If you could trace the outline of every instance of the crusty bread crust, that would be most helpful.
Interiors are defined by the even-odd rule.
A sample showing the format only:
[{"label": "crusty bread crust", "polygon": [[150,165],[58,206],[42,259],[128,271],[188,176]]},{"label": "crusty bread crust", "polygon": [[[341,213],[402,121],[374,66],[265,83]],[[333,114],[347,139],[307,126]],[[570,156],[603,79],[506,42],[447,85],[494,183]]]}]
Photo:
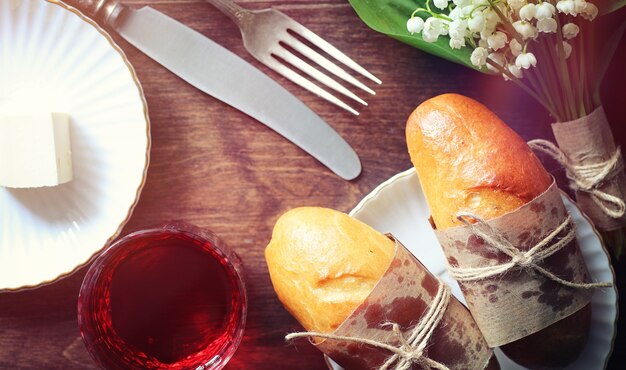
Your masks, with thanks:
[{"label": "crusty bread crust", "polygon": [[395,253],[395,244],[390,239],[363,223],[343,213],[325,208],[304,207],[291,210],[280,217],[274,228],[271,241],[264,252],[274,288],[279,298],[288,311],[309,331],[329,333],[334,331],[367,297],[389,266]]},{"label": "crusty bread crust", "polygon": [[455,215],[460,211],[471,212],[485,219],[495,218],[522,206],[543,192],[550,186],[552,179],[524,141],[492,112],[482,104],[458,94],[444,94],[423,102],[410,116],[406,128],[407,143],[411,160],[416,169],[435,224],[440,230],[460,225]]}]

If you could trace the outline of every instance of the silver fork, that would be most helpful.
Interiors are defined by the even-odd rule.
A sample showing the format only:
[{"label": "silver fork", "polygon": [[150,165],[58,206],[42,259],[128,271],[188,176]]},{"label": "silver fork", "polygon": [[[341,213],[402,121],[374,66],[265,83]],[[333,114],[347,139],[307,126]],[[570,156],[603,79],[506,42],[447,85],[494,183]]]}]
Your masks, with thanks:
[{"label": "silver fork", "polygon": [[295,37],[292,33],[298,35],[355,71],[375,82],[381,84],[380,80],[329,43],[302,25],[278,10],[268,9],[254,11],[243,8],[230,0],[206,0],[228,16],[237,24],[241,31],[244,45],[250,54],[273,70],[300,86],[358,116],[357,111],[330,93],[293,70],[291,66],[322,84],[362,104],[367,105],[365,101],[329,76],[315,68],[283,46],[286,45],[317,64],[335,76],[375,96],[374,91],[348,73],[342,68],[323,56]]}]

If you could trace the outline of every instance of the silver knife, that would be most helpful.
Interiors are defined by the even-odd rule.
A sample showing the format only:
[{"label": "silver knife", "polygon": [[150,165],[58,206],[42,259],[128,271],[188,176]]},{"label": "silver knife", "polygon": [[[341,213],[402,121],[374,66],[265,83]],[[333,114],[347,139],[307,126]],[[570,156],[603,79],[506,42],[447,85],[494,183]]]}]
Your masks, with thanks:
[{"label": "silver knife", "polygon": [[342,137],[303,103],[276,82],[241,58],[208,38],[177,21],[147,6],[139,9],[133,9],[118,3],[117,0],[75,0],[79,10],[114,29],[131,44],[175,74],[193,86],[258,120],[301,148],[345,180],[352,180],[361,173],[361,163],[356,153]]}]

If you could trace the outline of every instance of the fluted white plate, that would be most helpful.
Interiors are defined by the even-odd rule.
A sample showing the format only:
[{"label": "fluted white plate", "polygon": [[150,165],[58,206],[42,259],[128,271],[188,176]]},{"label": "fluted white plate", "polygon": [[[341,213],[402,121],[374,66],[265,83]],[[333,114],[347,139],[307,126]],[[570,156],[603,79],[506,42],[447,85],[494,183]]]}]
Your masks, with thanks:
[{"label": "fluted white plate", "polygon": [[149,160],[150,136],[147,108],[141,87],[127,58],[106,32],[74,9],[61,3],[38,0],[0,0],[0,112],[22,113],[59,111],[68,113],[71,118],[71,138],[74,178],[72,182],[55,187],[31,189],[9,189],[0,187],[0,291],[17,290],[50,282],[73,271],[84,264],[118,234],[131,213],[143,185]]},{"label": "fluted white plate", "polygon": [[[428,220],[430,212],[414,169],[410,169],[393,177],[381,184],[365,197],[351,212],[351,216],[362,221],[383,233],[391,233],[401,241],[428,269],[450,285],[455,296],[465,304],[465,301],[458,285],[448,274],[445,267],[445,258]],[[565,369],[575,370],[596,370],[603,369],[612,351],[614,338],[616,333],[617,307],[617,293],[615,288],[597,290],[592,299],[592,320],[589,341],[577,361]],[[609,258],[595,229],[587,218],[569,197],[563,194],[563,199],[577,226],[577,239],[592,277],[594,281],[614,282],[614,273],[611,267]],[[503,370],[519,370],[526,369],[509,360],[501,351],[496,350],[496,354]],[[341,369],[337,364],[332,364],[334,369]]]}]

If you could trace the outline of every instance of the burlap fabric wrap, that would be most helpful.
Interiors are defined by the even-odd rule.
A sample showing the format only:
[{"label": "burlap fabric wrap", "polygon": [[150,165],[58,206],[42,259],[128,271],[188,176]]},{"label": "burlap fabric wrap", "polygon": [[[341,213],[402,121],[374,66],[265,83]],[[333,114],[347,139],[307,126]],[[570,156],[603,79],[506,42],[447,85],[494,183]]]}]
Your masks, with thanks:
[{"label": "burlap fabric wrap", "polygon": [[[552,124],[552,128],[557,144],[573,165],[592,165],[609,161],[616,152],[617,148],[603,107],[599,107],[589,115],[573,121],[556,123]],[[619,217],[612,217],[602,210],[589,192],[576,190],[576,199],[583,210],[592,220],[597,227],[603,230],[609,231],[618,229],[626,225],[626,214]],[[596,188],[600,191],[615,196],[623,200],[626,193],[626,176],[623,170],[619,168],[619,173],[615,176],[604,181]],[[616,209],[614,205],[606,204],[610,209]]]},{"label": "burlap fabric wrap", "polygon": [[[439,290],[440,281],[433,275],[396,239],[388,235],[396,244],[396,253],[390,266],[368,297],[331,335],[355,338],[367,338],[377,342],[386,343],[398,348],[402,347],[402,341],[392,329],[392,324],[397,324],[403,336],[408,338],[412,329],[419,323]],[[492,351],[488,346],[468,310],[452,296],[443,316],[435,328],[423,353],[423,358],[439,363],[450,369],[465,369],[469,370],[484,369],[492,355]],[[378,369],[394,355],[387,350],[360,343],[331,339],[327,339],[317,344],[318,348],[347,370],[357,370]],[[410,365],[410,369],[428,368],[416,358]],[[391,365],[390,369],[397,368]]]},{"label": "burlap fabric wrap", "polygon": [[[501,274],[476,281],[459,282],[470,310],[489,345],[495,347],[510,343],[540,330],[578,311],[590,302],[594,290],[568,287],[548,278],[531,267],[525,268],[516,266]],[[510,213],[486,222],[491,228],[521,251],[528,251],[565,222],[569,216],[554,180],[549,189],[529,203]],[[470,268],[503,265],[511,262],[511,257],[494,248],[472,232],[471,227],[457,227],[435,232],[451,267]],[[558,277],[573,283],[590,283],[590,276],[575,238],[556,252],[537,264]],[[556,242],[571,231],[573,225],[564,229],[552,240]]]}]

